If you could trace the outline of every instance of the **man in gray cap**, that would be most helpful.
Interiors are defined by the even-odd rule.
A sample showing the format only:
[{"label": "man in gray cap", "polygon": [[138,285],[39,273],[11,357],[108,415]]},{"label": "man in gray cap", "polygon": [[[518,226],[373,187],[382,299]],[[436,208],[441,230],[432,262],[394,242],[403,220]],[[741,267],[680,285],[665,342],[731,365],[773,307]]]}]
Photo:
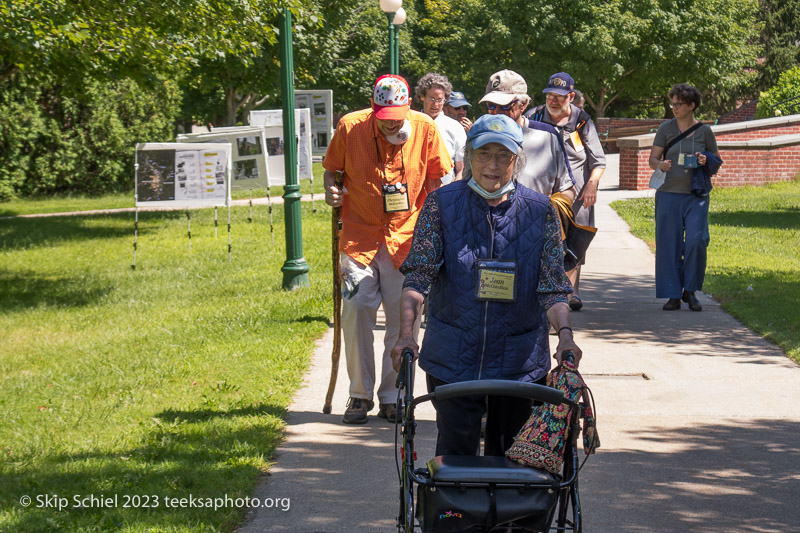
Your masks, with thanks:
[{"label": "man in gray cap", "polygon": [[472,122],[467,117],[467,109],[472,106],[466,99],[462,92],[452,91],[449,99],[444,108],[445,115],[459,122],[464,129],[467,134],[472,126]]},{"label": "man in gray cap", "polygon": [[574,185],[562,139],[553,126],[529,120],[522,114],[532,99],[527,93],[527,85],[522,76],[512,70],[503,70],[491,75],[486,89],[486,93],[479,103],[485,103],[489,114],[504,114],[516,122],[523,129],[523,148],[528,163],[518,177],[518,182],[536,191],[549,196],[560,191],[572,201],[575,197]]}]

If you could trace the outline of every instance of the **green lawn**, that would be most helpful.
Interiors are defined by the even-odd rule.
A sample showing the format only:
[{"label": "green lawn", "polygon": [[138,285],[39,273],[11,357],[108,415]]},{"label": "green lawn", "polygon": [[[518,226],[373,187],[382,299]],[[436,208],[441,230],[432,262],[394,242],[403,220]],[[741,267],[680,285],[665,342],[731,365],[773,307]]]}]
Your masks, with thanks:
[{"label": "green lawn", "polygon": [[[248,509],[167,508],[165,498],[232,498],[250,496],[259,477],[268,469],[274,449],[282,435],[284,413],[308,363],[315,340],[327,330],[332,307],[330,295],[330,209],[319,201],[315,214],[306,202],[302,207],[304,246],[311,286],[287,293],[281,289],[284,249],[283,206],[274,207],[276,245],[270,243],[266,206],[254,207],[254,223],[247,223],[247,207],[233,208],[233,262],[228,262],[226,224],[220,224],[219,237],[214,238],[213,209],[198,210],[192,214],[192,250],[188,247],[186,216],[180,212],[141,212],[137,268],[132,270],[133,214],[0,220],[0,532],[67,531],[230,531]],[[76,508],[74,499],[102,495],[119,499],[112,508]],[[66,509],[43,508],[45,496],[65,498]],[[129,504],[151,504],[150,508],[122,508],[127,498]],[[19,503],[24,495],[33,498],[28,508]]]},{"label": "green lawn", "polygon": [[[98,197],[72,196],[67,197],[22,199],[5,202],[0,202],[0,217],[45,213],[58,213],[82,211],[129,208],[134,208],[134,195],[132,191],[128,193],[120,193]],[[234,200],[251,198],[267,198],[267,189],[254,189],[252,190],[232,190],[231,195]],[[322,196],[324,187],[322,176],[324,172],[321,163],[313,163],[313,170],[314,175],[313,188],[314,195],[320,194],[320,199],[324,200]],[[312,183],[308,180],[300,180],[301,194],[308,194],[312,192]],[[280,186],[270,187],[271,197],[278,197],[284,195],[284,187]]]},{"label": "green lawn", "polygon": [[[712,192],[709,217],[711,240],[708,252],[707,274],[703,290],[720,302],[725,310],[752,329],[778,345],[795,361],[800,362],[800,278],[800,181],[760,187],[716,189]],[[617,201],[612,205],[631,227],[633,233],[654,248],[654,200],[650,198]]]}]

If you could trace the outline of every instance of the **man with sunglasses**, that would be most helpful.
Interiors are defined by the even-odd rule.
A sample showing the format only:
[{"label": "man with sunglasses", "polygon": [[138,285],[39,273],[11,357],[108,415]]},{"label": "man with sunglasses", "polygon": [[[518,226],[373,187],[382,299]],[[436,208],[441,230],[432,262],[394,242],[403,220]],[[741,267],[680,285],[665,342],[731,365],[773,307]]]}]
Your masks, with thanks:
[{"label": "man with sunglasses", "polygon": [[471,105],[466,99],[462,92],[452,91],[449,99],[444,107],[444,111],[445,115],[460,123],[466,133],[469,133],[472,123],[469,118],[466,117],[468,109]]},{"label": "man with sunglasses", "polygon": [[480,102],[485,104],[489,114],[500,114],[508,116],[523,129],[523,149],[528,162],[518,178],[518,182],[536,191],[549,196],[555,193],[563,193],[571,201],[575,198],[574,183],[561,137],[552,125],[531,121],[522,115],[531,99],[527,92],[527,84],[522,76],[512,70],[502,70],[492,75],[487,85],[486,93]]},{"label": "man with sunglasses", "polygon": [[[525,115],[534,120],[552,124],[562,135],[575,181],[577,197],[573,204],[574,219],[577,224],[585,226],[595,227],[594,212],[599,181],[606,167],[605,155],[595,127],[589,114],[573,103],[576,95],[574,79],[567,73],[560,72],[550,76],[547,87],[543,91],[546,97],[546,104],[535,108]],[[569,306],[574,312],[584,307],[579,292],[580,272],[584,259],[577,266],[567,273],[575,292],[569,296]]]}]

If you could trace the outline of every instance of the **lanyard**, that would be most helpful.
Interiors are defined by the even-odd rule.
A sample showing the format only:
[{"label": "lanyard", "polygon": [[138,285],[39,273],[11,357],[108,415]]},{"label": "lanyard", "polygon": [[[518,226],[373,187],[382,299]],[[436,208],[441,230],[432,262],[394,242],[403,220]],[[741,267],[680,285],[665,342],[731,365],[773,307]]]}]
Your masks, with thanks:
[{"label": "lanyard", "polygon": [[[377,137],[373,136],[378,163],[378,169],[385,184],[390,183],[386,175],[384,160],[381,156],[379,146],[377,141]],[[401,174],[400,183],[406,186],[406,181],[404,159],[404,153],[403,146],[400,147],[401,163]],[[393,145],[392,153],[390,157],[393,163],[397,150],[397,146]]]}]

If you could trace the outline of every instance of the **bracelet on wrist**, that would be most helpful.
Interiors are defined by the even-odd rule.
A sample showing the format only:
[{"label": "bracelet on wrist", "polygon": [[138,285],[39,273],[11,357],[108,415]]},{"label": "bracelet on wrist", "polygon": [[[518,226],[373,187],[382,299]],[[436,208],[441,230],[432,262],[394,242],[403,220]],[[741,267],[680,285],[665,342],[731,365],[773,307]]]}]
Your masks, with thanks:
[{"label": "bracelet on wrist", "polygon": [[567,326],[565,326],[560,328],[559,327],[558,333],[559,337],[563,330],[567,330],[571,333],[569,334],[574,336],[574,333],[571,327]]}]

